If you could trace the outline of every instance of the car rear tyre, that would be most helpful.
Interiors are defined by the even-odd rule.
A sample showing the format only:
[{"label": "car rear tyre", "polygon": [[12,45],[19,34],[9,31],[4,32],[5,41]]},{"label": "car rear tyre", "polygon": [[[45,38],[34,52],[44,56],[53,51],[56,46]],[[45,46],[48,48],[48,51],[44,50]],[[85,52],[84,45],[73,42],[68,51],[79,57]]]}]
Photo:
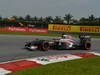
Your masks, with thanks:
[{"label": "car rear tyre", "polygon": [[91,48],[91,42],[87,40],[84,42],[84,47],[83,45],[84,50],[90,50]]},{"label": "car rear tyre", "polygon": [[50,47],[49,42],[45,40],[45,41],[42,42],[41,49],[44,51],[48,51]]}]

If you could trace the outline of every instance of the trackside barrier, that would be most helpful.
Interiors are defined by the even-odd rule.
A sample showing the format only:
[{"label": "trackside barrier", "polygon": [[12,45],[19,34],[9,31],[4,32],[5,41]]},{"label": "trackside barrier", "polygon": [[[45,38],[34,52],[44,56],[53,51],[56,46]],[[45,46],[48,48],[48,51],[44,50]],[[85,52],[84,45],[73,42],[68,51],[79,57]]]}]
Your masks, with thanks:
[{"label": "trackside barrier", "polygon": [[39,33],[43,33],[47,34],[48,33],[48,29],[46,28],[29,28],[25,27],[27,28],[21,27],[6,27],[1,29],[0,30],[1,31],[14,32],[28,32]]},{"label": "trackside barrier", "polygon": [[78,34],[76,33],[80,34],[78,33],[83,33],[91,35],[97,35],[95,36],[100,35],[100,26],[81,26],[67,25],[54,24],[50,24],[49,23],[48,28],[35,28],[21,27],[9,27],[1,28],[0,31],[14,32],[28,32],[39,33],[43,33],[47,34],[48,32],[51,33],[55,33],[53,32],[58,33],[65,33]]},{"label": "trackside barrier", "polygon": [[66,32],[64,33],[68,32],[66,33],[71,33],[75,34],[78,33],[82,33],[94,35],[100,35],[100,26],[79,26],[69,25],[65,25],[53,24],[49,24],[48,27],[48,31],[51,32],[62,33]]}]

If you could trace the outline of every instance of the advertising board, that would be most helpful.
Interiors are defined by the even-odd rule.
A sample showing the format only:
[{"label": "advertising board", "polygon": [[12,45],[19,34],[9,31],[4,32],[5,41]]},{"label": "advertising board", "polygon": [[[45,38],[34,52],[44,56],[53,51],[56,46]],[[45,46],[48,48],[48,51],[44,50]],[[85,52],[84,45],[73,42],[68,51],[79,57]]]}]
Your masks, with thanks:
[{"label": "advertising board", "polygon": [[53,24],[49,24],[48,29],[50,31],[55,31],[68,32],[81,32],[94,33],[100,33],[100,26],[81,26],[69,25],[65,25]]},{"label": "advertising board", "polygon": [[48,33],[48,29],[40,28],[29,28],[25,27],[27,28],[19,27],[6,27],[2,29],[0,29],[0,31],[2,31],[15,32],[27,32],[40,33]]}]

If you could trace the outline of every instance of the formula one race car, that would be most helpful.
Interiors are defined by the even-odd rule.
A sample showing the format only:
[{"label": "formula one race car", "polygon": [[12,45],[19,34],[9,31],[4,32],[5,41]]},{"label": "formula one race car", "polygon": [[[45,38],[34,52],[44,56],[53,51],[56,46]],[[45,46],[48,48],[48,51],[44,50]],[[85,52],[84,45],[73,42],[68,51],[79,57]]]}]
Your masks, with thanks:
[{"label": "formula one race car", "polygon": [[62,35],[62,37],[50,40],[35,39],[35,40],[28,42],[25,43],[25,48],[32,50],[40,49],[41,50],[46,51],[50,49],[64,50],[65,49],[75,49],[90,50],[91,48],[91,40],[90,36],[81,35],[77,38],[73,37],[70,35]]}]

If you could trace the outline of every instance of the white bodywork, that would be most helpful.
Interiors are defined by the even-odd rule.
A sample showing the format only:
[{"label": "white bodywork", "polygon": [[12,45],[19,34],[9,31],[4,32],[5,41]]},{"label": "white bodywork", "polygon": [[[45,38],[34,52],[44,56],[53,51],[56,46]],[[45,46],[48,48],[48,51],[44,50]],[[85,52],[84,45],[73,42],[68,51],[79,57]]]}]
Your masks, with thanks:
[{"label": "white bodywork", "polygon": [[74,38],[70,35],[63,35],[62,39],[61,37],[59,41],[61,42],[65,42],[65,43],[69,44],[69,47],[72,47],[74,43],[73,44],[74,40],[71,40]]},{"label": "white bodywork", "polygon": [[68,43],[70,48],[71,47],[73,46],[73,42],[72,41],[74,40],[68,39],[61,39],[58,41]]},{"label": "white bodywork", "polygon": [[30,49],[35,50],[33,49],[37,49],[37,46],[31,46]]}]

